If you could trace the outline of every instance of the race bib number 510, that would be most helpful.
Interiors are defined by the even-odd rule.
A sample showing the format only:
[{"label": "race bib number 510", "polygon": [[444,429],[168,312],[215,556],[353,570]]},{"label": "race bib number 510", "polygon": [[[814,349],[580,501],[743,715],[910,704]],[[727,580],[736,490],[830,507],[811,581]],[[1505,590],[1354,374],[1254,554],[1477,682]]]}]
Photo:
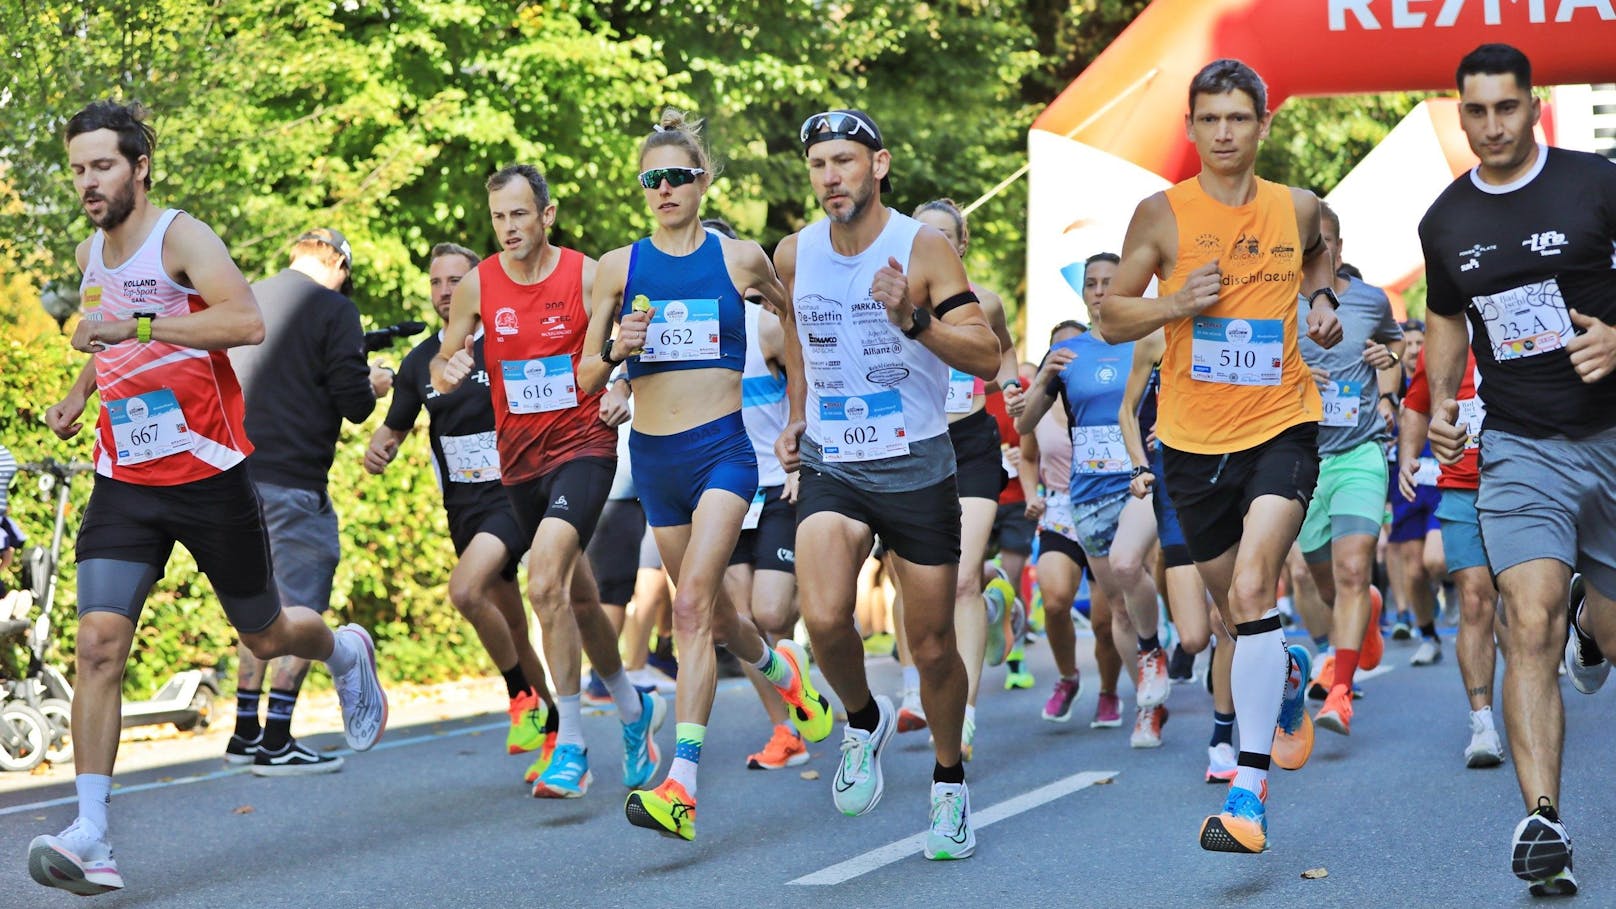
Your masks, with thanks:
[{"label": "race bib number 510", "polygon": [[1284,327],[1281,319],[1251,320],[1198,316],[1193,321],[1191,377],[1195,380],[1234,385],[1279,385],[1282,379]]}]

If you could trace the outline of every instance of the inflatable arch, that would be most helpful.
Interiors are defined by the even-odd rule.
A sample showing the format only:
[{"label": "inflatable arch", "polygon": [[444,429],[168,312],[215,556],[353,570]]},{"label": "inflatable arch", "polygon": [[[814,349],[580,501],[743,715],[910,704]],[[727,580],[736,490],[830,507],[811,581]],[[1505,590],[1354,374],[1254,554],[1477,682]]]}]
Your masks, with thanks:
[{"label": "inflatable arch", "polygon": [[[1532,59],[1538,85],[1616,80],[1616,0],[1155,0],[1034,122],[1029,134],[1028,356],[1041,354],[1051,325],[1084,310],[1075,286],[1083,257],[1103,249],[1117,250],[1137,201],[1199,171],[1198,157],[1182,133],[1188,86],[1196,71],[1215,58],[1236,57],[1252,65],[1267,81],[1271,111],[1291,96],[1450,89],[1458,59],[1479,44],[1495,41],[1516,45]],[[1454,175],[1471,165],[1450,101],[1422,104],[1393,134],[1404,133],[1372,170],[1383,179],[1348,178],[1330,199],[1342,213],[1347,256],[1375,283],[1406,287],[1418,254],[1413,230],[1422,211]],[[1372,251],[1352,241],[1373,236],[1383,249]],[[1415,167],[1394,151],[1407,148],[1421,163]]]}]

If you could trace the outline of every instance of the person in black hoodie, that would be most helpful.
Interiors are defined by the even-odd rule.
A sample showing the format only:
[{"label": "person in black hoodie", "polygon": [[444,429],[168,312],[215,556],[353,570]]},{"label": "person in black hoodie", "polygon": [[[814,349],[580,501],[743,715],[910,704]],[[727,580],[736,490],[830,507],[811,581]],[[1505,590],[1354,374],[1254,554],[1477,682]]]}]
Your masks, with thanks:
[{"label": "person in black hoodie", "polygon": [[[340,551],[337,518],[326,490],[343,419],[362,423],[391,387],[392,371],[366,363],[359,313],[343,291],[351,287],[352,249],[344,235],[334,229],[318,228],[296,238],[287,269],[252,286],[265,322],[265,340],[260,346],[231,350],[231,360],[245,395],[245,429],[255,448],[248,461],[268,530],[274,574],[283,604],[306,606],[323,613],[328,607]],[[342,767],[342,758],[318,753],[299,745],[289,734],[293,709],[310,662],[285,656],[268,665],[240,646],[236,730],[225,749],[228,762],[251,763],[255,775],[276,776],[334,772]],[[271,683],[266,723],[259,725],[259,703],[267,674]]]}]

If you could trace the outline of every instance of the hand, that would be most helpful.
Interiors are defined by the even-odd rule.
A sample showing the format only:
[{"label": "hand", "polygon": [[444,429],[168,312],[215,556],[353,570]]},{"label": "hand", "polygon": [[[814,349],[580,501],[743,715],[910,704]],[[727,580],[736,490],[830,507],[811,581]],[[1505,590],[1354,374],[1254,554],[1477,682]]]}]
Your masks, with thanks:
[{"label": "hand", "polygon": [[1398,365],[1398,359],[1394,357],[1390,349],[1385,345],[1377,342],[1372,339],[1365,339],[1362,360],[1377,370],[1383,370],[1392,368]]},{"label": "hand", "polygon": [[1616,329],[1599,319],[1582,314],[1575,309],[1569,309],[1569,315],[1574,325],[1582,331],[1571,340],[1568,346],[1572,364],[1578,375],[1584,383],[1591,384],[1610,376],[1616,368]]},{"label": "hand", "polygon": [[1451,465],[1456,464],[1462,456],[1470,434],[1468,427],[1457,425],[1459,413],[1456,400],[1449,398],[1433,409],[1429,427],[1429,443],[1433,453],[1442,464]]},{"label": "hand", "polygon": [[1309,364],[1308,368],[1315,384],[1322,393],[1327,393],[1333,391],[1334,385],[1330,378],[1331,374],[1330,371],[1319,366]]},{"label": "hand", "polygon": [[1386,397],[1380,397],[1377,402],[1377,410],[1388,433],[1395,433],[1397,424],[1397,408]]},{"label": "hand", "polygon": [[1040,496],[1026,500],[1024,514],[1027,519],[1035,523],[1039,522],[1046,510],[1046,504],[1043,498]]},{"label": "hand", "polygon": [[1050,388],[1062,371],[1075,359],[1076,353],[1071,347],[1061,347],[1050,352],[1041,365],[1034,381],[1034,385],[1039,388]]},{"label": "hand", "polygon": [[1131,478],[1129,492],[1136,498],[1143,498],[1151,494],[1155,480],[1154,474],[1148,470],[1138,476]]},{"label": "hand", "polygon": [[1154,448],[1158,444],[1158,439],[1155,422],[1147,432],[1145,443],[1147,450]]},{"label": "hand", "polygon": [[798,500],[798,496],[800,481],[800,472],[793,471],[788,473],[782,491],[781,498],[789,504],[795,505]]},{"label": "hand", "polygon": [[85,409],[86,399],[75,391],[70,391],[62,401],[48,409],[46,413],[46,422],[50,429],[61,439],[70,439],[82,430],[82,424],[79,419]]},{"label": "hand", "polygon": [[1178,308],[1186,315],[1198,314],[1216,304],[1221,287],[1221,274],[1217,260],[1213,260],[1195,269],[1189,274],[1183,287],[1174,295],[1178,302]]},{"label": "hand", "polygon": [[613,353],[619,362],[626,360],[629,356],[638,355],[644,348],[648,332],[648,328],[655,309],[632,311],[621,318],[616,338],[613,347]]},{"label": "hand", "polygon": [[392,388],[394,380],[394,371],[387,366],[373,362],[370,366],[370,382],[375,397],[379,399],[386,396]]},{"label": "hand", "polygon": [[1007,414],[1012,419],[1019,418],[1026,408],[1025,393],[1024,389],[1019,384],[1003,388],[1003,398]]},{"label": "hand", "polygon": [[71,343],[72,347],[82,352],[93,354],[101,352],[111,345],[135,338],[136,322],[133,320],[102,321],[97,319],[83,318],[77,324]]},{"label": "hand", "polygon": [[902,331],[912,326],[915,308],[908,298],[908,277],[903,273],[901,264],[893,257],[889,257],[888,264],[877,271],[871,284],[871,298],[885,306],[889,320]]},{"label": "hand", "polygon": [[1335,308],[1325,301],[1311,306],[1307,319],[1307,336],[1322,348],[1328,349],[1333,347],[1343,339],[1343,331],[1334,309]]},{"label": "hand", "polygon": [[469,336],[465,339],[463,348],[451,355],[441,368],[440,379],[445,387],[442,391],[452,391],[460,386],[473,371],[475,363],[473,353],[475,341]]},{"label": "hand", "polygon": [[601,399],[599,410],[599,417],[602,423],[609,427],[616,428],[629,420],[631,415],[626,394],[618,389],[623,388],[623,382],[609,381],[607,389]]},{"label": "hand", "polygon": [[1399,491],[1406,501],[1413,502],[1416,495],[1416,486],[1415,477],[1418,467],[1418,459],[1405,459],[1400,461],[1398,465],[1397,482]]},{"label": "hand", "polygon": [[1014,469],[1018,475],[1021,468],[1021,453],[1019,447],[1002,444],[1001,451],[1004,462]]},{"label": "hand", "polygon": [[798,420],[789,423],[775,442],[775,453],[783,468],[789,473],[797,471],[801,464],[800,451],[800,439],[806,428],[806,421]]},{"label": "hand", "polygon": [[396,457],[399,446],[397,440],[373,438],[364,456],[364,470],[373,475],[380,475]]}]

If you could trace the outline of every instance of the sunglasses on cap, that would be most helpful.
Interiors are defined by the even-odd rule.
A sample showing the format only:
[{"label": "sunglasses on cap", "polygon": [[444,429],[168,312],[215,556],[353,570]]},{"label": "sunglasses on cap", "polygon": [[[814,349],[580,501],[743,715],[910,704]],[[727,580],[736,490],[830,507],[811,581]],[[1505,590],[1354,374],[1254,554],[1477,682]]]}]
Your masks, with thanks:
[{"label": "sunglasses on cap", "polygon": [[705,169],[692,167],[666,167],[648,170],[639,174],[638,178],[640,185],[646,189],[651,190],[657,189],[665,179],[671,187],[680,187],[695,182],[699,176],[705,173]]},{"label": "sunglasses on cap", "polygon": [[806,146],[811,138],[828,139],[852,139],[875,148],[883,147],[882,140],[868,121],[852,113],[836,111],[830,111],[815,114],[807,118],[799,129],[799,140]]}]

